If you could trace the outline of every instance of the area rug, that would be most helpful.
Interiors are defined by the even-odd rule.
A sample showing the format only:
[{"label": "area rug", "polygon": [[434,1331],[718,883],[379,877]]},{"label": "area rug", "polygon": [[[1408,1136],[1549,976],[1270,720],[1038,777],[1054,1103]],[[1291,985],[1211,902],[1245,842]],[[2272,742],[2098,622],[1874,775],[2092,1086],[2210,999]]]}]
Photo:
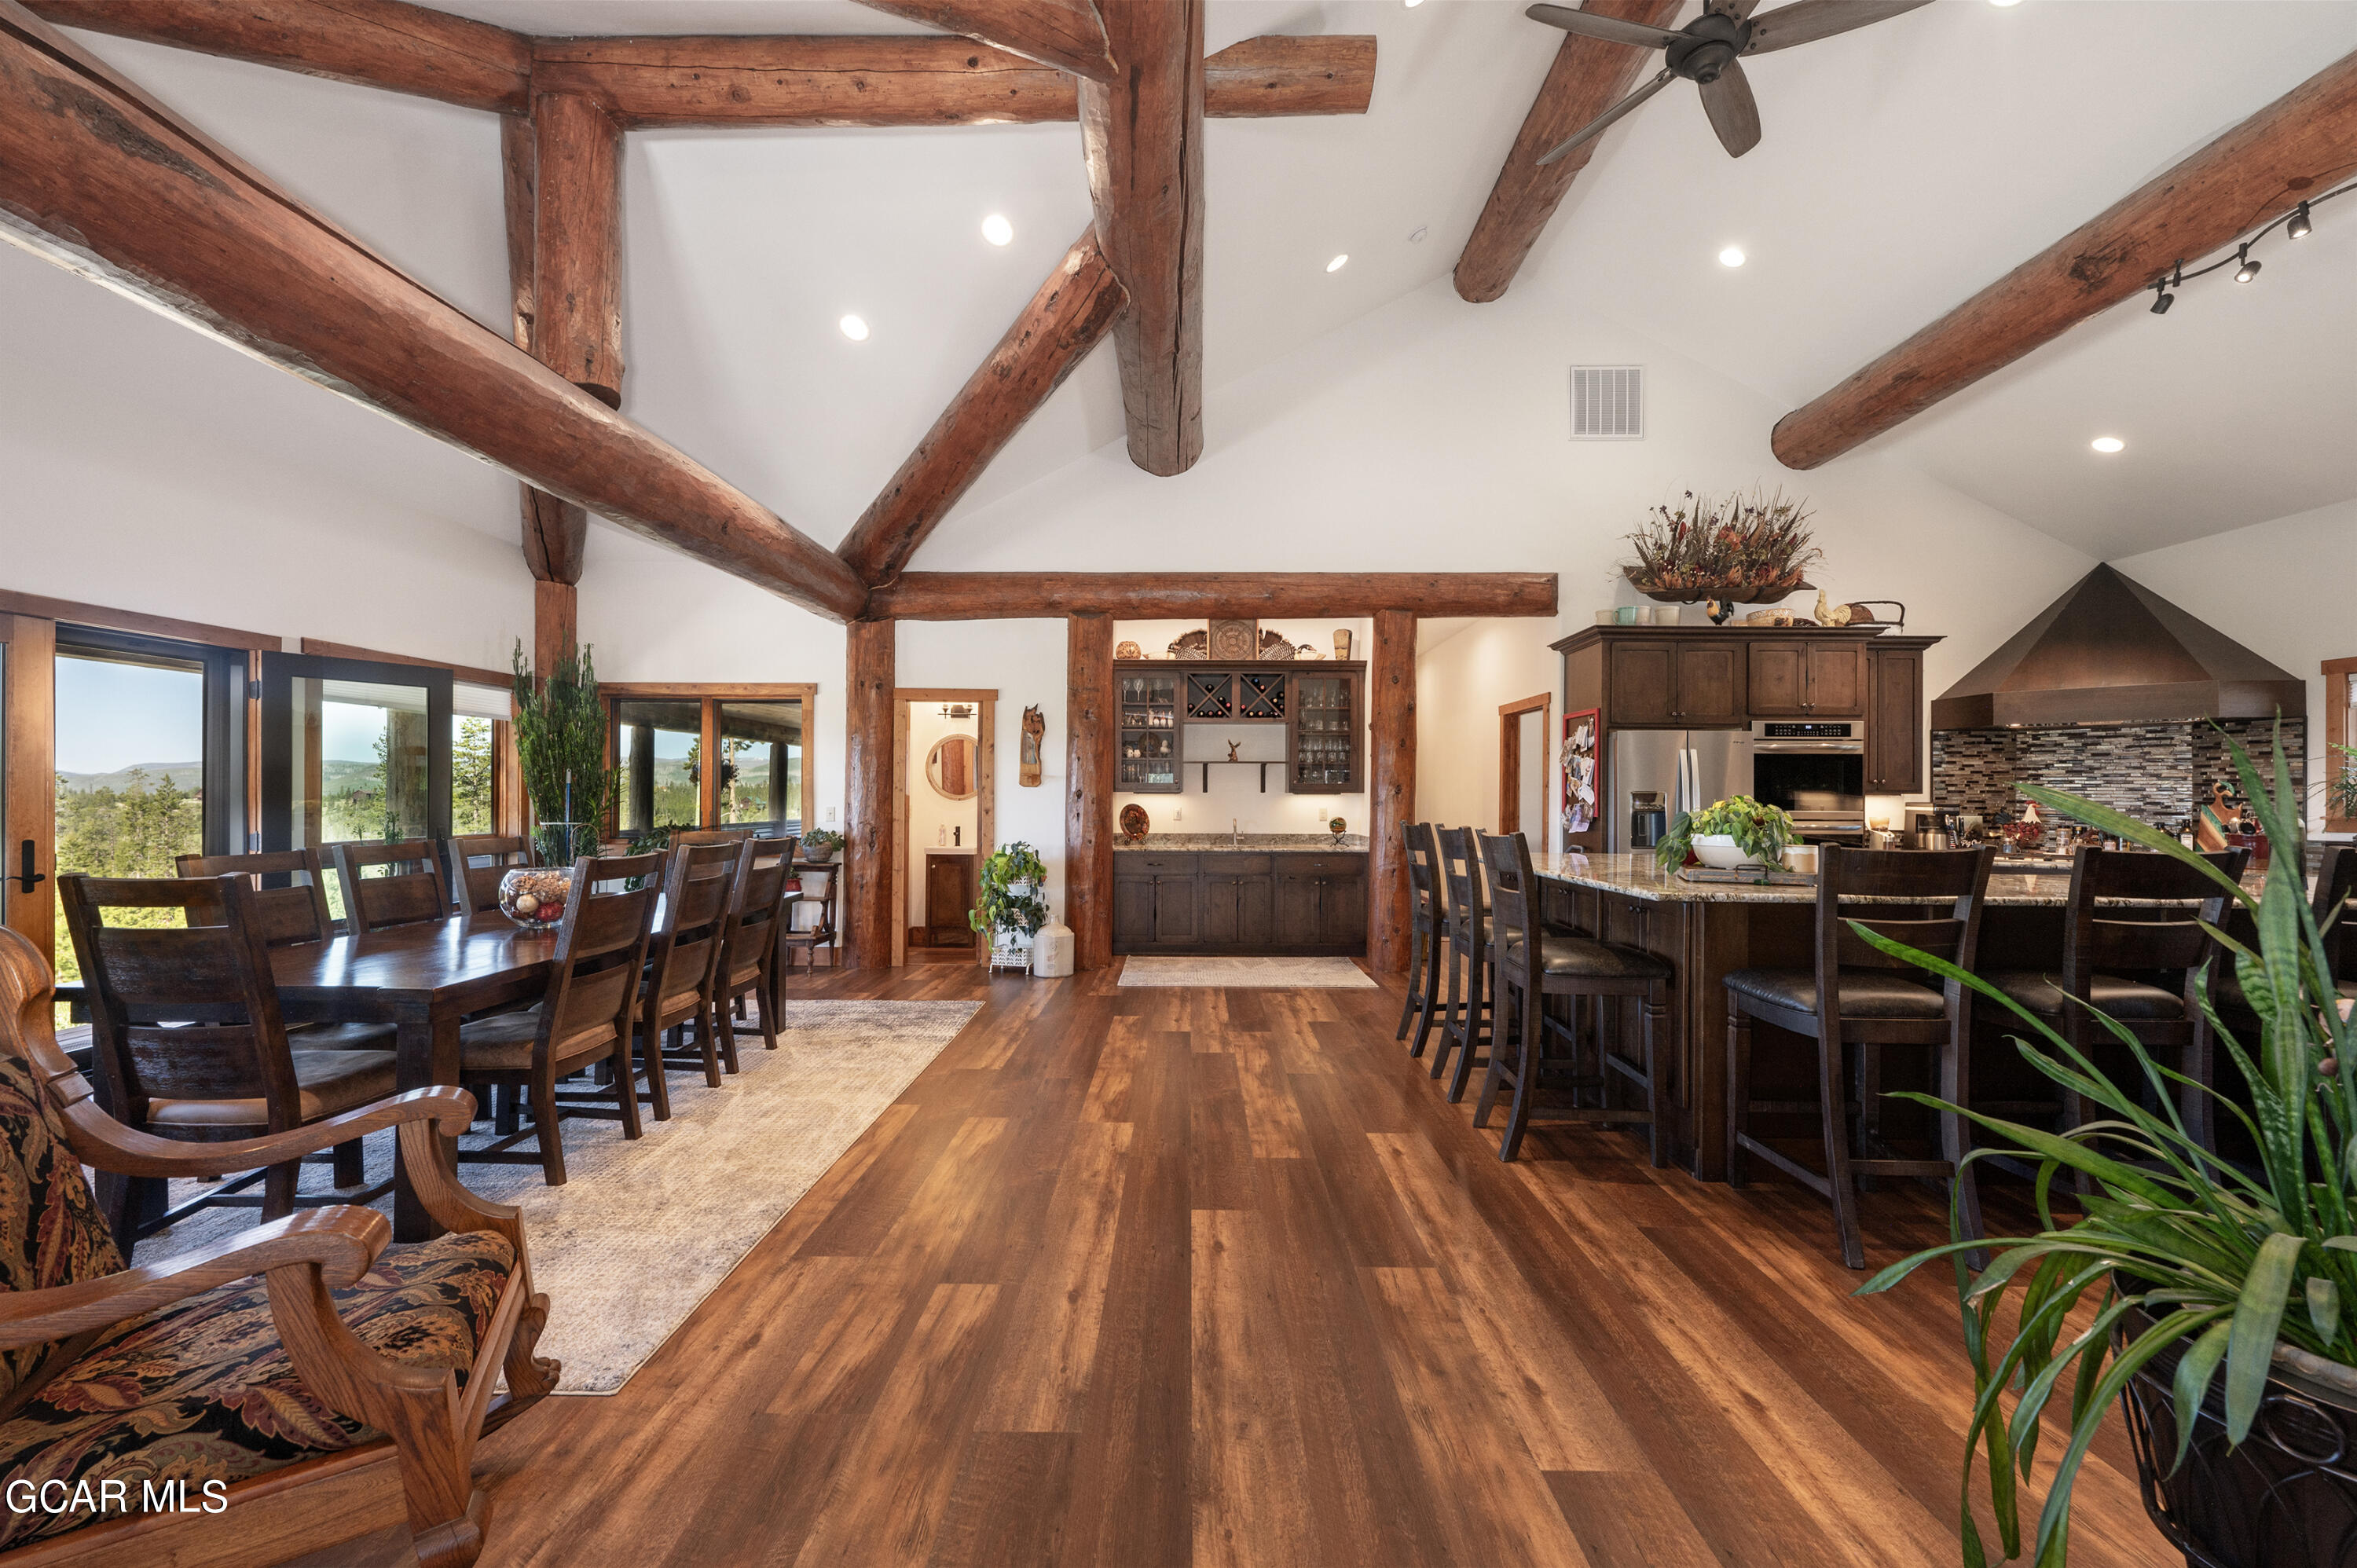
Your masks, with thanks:
[{"label": "area rug", "polygon": [[[778,1050],[763,1050],[758,1027],[738,1034],[741,1071],[713,1090],[696,1075],[673,1073],[670,1121],[643,1120],[643,1137],[626,1141],[616,1121],[576,1117],[565,1122],[567,1185],[546,1187],[536,1165],[460,1165],[461,1179],[479,1195],[522,1208],[537,1287],[549,1296],[552,1313],[539,1351],[564,1363],[559,1394],[610,1394],[618,1390],[963,1028],[980,1002],[787,1001],[782,1004]],[[253,1225],[253,1209],[210,1209],[138,1244],[135,1262],[151,1264]],[[368,1140],[368,1181],[389,1176],[393,1139],[381,1133]],[[174,1181],[170,1201],[177,1206],[200,1192],[199,1184]],[[325,1166],[305,1167],[306,1194],[328,1179]],[[490,1142],[487,1129],[461,1144]]]},{"label": "area rug", "polygon": [[1125,987],[1307,988],[1375,988],[1376,983],[1351,960],[1339,957],[1187,956],[1131,955],[1124,960],[1118,983]]}]

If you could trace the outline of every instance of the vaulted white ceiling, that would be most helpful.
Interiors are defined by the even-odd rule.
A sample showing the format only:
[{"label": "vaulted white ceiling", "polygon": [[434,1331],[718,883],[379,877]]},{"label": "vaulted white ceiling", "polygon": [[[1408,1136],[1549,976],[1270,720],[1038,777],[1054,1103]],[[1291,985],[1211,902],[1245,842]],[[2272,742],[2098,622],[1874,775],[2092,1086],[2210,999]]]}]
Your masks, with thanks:
[{"label": "vaulted white ceiling", "polygon": [[[1742,161],[1727,159],[1682,87],[1611,132],[1516,286],[1609,317],[1788,403],[1811,397],[2234,122],[2357,46],[2353,0],[1945,0],[1923,12],[1751,64],[1766,139]],[[1077,128],[1046,127],[634,133],[626,163],[625,409],[824,542],[845,531],[1089,219]],[[2131,302],[1875,445],[2093,554],[2120,555],[2355,496],[2357,196],[2319,210],[2313,238],[2269,246],[2261,281],[2191,285],[2165,320]],[[1217,389],[1449,271],[1560,36],[1487,0],[1210,0],[1209,48],[1263,33],[1374,32],[1382,41],[1372,112],[1362,117],[1210,124],[1206,384]],[[85,35],[89,46],[467,310],[505,326],[497,131],[491,116],[237,63]],[[15,252],[2,252],[0,292],[39,307],[0,340],[0,372],[63,411],[130,410],[188,448],[268,446],[366,488],[410,487],[419,508],[505,537],[514,530],[511,485],[466,460],[198,339]],[[835,0],[453,0],[446,8],[534,33],[916,31]],[[1122,437],[1118,388],[1107,352],[1077,373],[975,490],[972,509]],[[978,229],[992,211],[1014,220],[1015,242],[992,248]],[[849,311],[874,328],[855,345],[834,325]],[[2098,433],[2130,444],[2108,460],[2086,448]],[[1750,257],[1739,271],[1714,260],[1731,242]]]}]

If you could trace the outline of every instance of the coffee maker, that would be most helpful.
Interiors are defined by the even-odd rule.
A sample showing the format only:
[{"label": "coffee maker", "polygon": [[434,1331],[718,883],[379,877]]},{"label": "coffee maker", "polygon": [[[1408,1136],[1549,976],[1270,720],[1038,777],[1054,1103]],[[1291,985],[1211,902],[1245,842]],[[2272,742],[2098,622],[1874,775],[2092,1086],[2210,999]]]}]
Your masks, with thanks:
[{"label": "coffee maker", "polygon": [[1668,832],[1668,811],[1663,793],[1657,790],[1634,790],[1630,795],[1631,805],[1630,844],[1632,850],[1650,850],[1660,843]]}]

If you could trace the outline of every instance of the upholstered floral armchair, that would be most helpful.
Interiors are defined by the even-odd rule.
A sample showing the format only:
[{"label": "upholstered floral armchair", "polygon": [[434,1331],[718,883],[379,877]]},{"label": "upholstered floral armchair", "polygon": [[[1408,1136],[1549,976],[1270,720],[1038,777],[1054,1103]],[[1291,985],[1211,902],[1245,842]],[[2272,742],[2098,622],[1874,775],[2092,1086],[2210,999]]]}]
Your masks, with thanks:
[{"label": "upholstered floral armchair", "polygon": [[[457,1183],[443,1140],[468,1126],[473,1101],[458,1089],[415,1090],[295,1131],[213,1144],[168,1141],[135,1132],[107,1117],[55,1040],[50,971],[30,942],[0,928],[0,1564],[245,1564],[272,1563],[405,1522],[425,1568],[465,1568],[480,1552],[482,1499],[469,1475],[476,1441],[553,1389],[558,1367],[533,1355],[547,1301],[534,1293],[517,1210],[480,1200]],[[390,1247],[390,1222],[374,1209],[332,1206],[299,1212],[151,1266],[125,1267],[81,1167],[151,1176],[216,1176],[291,1159],[393,1127],[415,1191],[448,1233],[432,1242]]]}]

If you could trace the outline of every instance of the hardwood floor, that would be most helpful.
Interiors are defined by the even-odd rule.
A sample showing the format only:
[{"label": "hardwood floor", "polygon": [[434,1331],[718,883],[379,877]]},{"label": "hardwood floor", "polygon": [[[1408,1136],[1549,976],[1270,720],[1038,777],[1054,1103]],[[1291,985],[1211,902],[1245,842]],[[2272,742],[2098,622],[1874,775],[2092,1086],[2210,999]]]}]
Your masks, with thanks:
[{"label": "hardwood floor", "polygon": [[[1948,1286],[1928,1273],[1887,1297],[1856,1300],[1819,1201],[1772,1176],[1742,1192],[1648,1168],[1633,1136],[1571,1130],[1534,1132],[1512,1166],[1392,1038],[1397,991],[1117,991],[1107,975],[988,982],[974,965],[796,975],[799,994],[989,997],[986,1009],[616,1397],[553,1400],[487,1444],[479,1466],[494,1501],[486,1564],[500,1568],[721,1568],[734,1564],[1589,1564],[1596,1568],[1951,1565],[1966,1391]],[[2143,1514],[2116,1423],[2086,1468],[2073,1541],[2079,1568],[2172,1562]],[[1928,1191],[1887,1186],[1865,1202],[1872,1264],[1944,1236],[1944,1210]],[[407,1555],[382,1540],[315,1561],[396,1564]]]}]

